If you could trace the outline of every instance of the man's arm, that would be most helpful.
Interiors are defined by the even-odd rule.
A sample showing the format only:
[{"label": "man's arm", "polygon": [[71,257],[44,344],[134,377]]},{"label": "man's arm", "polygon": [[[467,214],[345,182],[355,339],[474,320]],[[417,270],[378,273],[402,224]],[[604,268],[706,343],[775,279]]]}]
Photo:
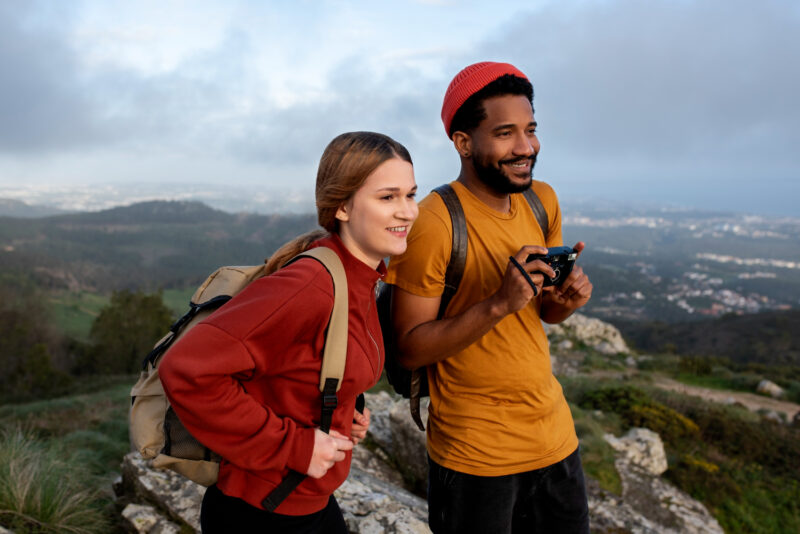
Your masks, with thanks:
[{"label": "man's arm", "polygon": [[[562,322],[578,309],[586,304],[591,297],[593,286],[588,277],[583,271],[581,267],[576,265],[570,274],[560,286],[546,288],[543,297],[540,316],[543,321],[550,324],[554,324]],[[585,247],[584,242],[578,242],[573,248],[580,254]]]},{"label": "man's arm", "polygon": [[[400,363],[411,370],[440,361],[463,350],[484,335],[502,319],[528,305],[534,297],[534,290],[509,260],[500,288],[488,298],[475,304],[457,316],[436,320],[441,297],[421,297],[397,287],[393,291],[392,314],[399,354]],[[542,290],[543,276],[539,271],[551,276],[556,275],[549,266],[540,260],[525,264],[525,260],[529,254],[545,254],[546,248],[535,246],[525,246],[515,255],[515,259],[524,266],[537,288],[537,296]]]}]

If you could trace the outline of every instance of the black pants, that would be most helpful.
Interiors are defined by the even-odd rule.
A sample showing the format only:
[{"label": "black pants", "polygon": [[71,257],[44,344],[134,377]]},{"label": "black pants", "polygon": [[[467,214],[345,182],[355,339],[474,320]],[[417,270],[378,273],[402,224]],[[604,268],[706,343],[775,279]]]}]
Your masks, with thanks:
[{"label": "black pants", "polygon": [[474,476],[448,469],[435,463],[429,458],[429,482],[428,486],[429,522],[432,531],[436,534],[490,533],[495,534],[540,533],[589,533],[588,505],[584,478],[578,449],[562,461],[544,468],[517,474],[493,477]]},{"label": "black pants", "polygon": [[214,485],[208,488],[204,496],[201,509],[201,526],[203,534],[258,533],[316,534],[347,534],[348,530],[337,502],[332,494],[326,507],[317,512],[302,516],[292,516],[273,513],[254,507],[241,499],[225,495]]}]

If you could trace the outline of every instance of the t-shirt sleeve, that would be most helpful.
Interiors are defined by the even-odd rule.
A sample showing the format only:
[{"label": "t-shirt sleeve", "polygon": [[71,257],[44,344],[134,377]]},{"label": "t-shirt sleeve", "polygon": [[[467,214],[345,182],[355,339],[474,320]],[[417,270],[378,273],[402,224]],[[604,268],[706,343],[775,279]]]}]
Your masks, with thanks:
[{"label": "t-shirt sleeve", "polygon": [[407,251],[401,255],[392,257],[389,262],[387,275],[385,279],[386,283],[395,285],[415,295],[425,297],[435,297],[443,295],[445,274],[452,247],[452,231],[449,216],[443,202],[437,194],[432,193],[420,203],[420,212],[418,218],[413,225],[407,241]]}]

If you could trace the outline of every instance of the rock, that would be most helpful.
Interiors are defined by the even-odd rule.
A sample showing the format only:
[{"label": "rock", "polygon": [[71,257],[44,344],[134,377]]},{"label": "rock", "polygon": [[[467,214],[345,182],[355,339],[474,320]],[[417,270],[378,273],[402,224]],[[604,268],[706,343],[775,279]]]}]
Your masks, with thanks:
[{"label": "rock", "polygon": [[[392,481],[402,482],[401,474],[392,471],[379,452],[374,453],[360,444],[356,449],[350,475],[343,485],[335,492],[350,532],[358,534],[378,533],[391,534],[430,534],[427,524],[427,504],[425,500],[411,493]],[[184,523],[196,532],[200,532],[199,517],[200,507],[205,488],[173,472],[154,469],[149,462],[141,459],[137,453],[129,453],[123,460],[123,486],[128,492],[125,499],[134,501],[123,509],[123,516],[134,532],[153,534],[167,534],[182,532],[181,526],[170,521],[165,514]],[[365,465],[369,470],[361,469]]]},{"label": "rock", "polygon": [[620,453],[625,460],[654,475],[658,476],[665,472],[668,467],[665,450],[661,438],[657,433],[645,428],[633,428],[622,438],[617,438],[610,434],[606,434],[604,438],[614,449]]},{"label": "rock", "polygon": [[348,479],[334,493],[344,515],[349,531],[354,534],[430,534],[427,524],[427,505],[426,501],[395,485],[383,481],[353,466]]},{"label": "rock", "polygon": [[142,534],[179,534],[180,528],[174,523],[170,521],[157,511],[155,507],[148,505],[132,504],[127,505],[122,511],[122,515],[134,532]]},{"label": "rock", "polygon": [[381,480],[403,487],[404,481],[402,476],[391,464],[392,461],[384,450],[379,448],[369,449],[364,444],[360,444],[353,449],[351,468],[357,468]]},{"label": "rock", "polygon": [[385,391],[374,394],[369,393],[365,394],[366,400],[366,405],[369,409],[371,413],[369,432],[370,437],[380,446],[386,450],[391,442],[391,426],[389,414],[397,399]]},{"label": "rock", "polygon": [[770,421],[776,422],[777,423],[782,424],[786,423],[785,416],[783,412],[779,412],[774,410],[766,410],[762,411],[759,411],[764,418]]},{"label": "rock", "polygon": [[571,339],[582,343],[604,354],[629,354],[630,351],[617,328],[610,324],[595,318],[590,318],[576,312],[560,324],[552,325],[545,324],[545,329],[549,337]]},{"label": "rock", "polygon": [[14,534],[14,532],[5,528],[2,526],[0,526],[0,534]]},{"label": "rock", "polygon": [[770,396],[774,398],[781,398],[783,395],[783,389],[776,384],[766,379],[759,382],[756,389],[757,393],[764,395]]},{"label": "rock", "polygon": [[608,530],[624,529],[633,533],[652,534],[658,533],[673,534],[720,534],[724,532],[716,520],[703,505],[659,477],[667,468],[662,441],[657,434],[647,429],[634,428],[622,438],[606,435],[606,439],[619,453],[615,462],[615,466],[620,476],[623,490],[621,498],[595,492],[590,503],[593,525],[595,521],[609,526]]},{"label": "rock", "polygon": [[[402,466],[405,476],[413,481],[426,481],[428,468],[426,442],[426,432],[421,431],[411,418],[408,400],[402,399],[395,403],[390,412],[391,432],[391,443],[387,452],[395,459],[396,465]],[[420,411],[422,422],[427,424],[429,399],[425,398],[420,401]]]},{"label": "rock", "polygon": [[199,516],[200,512],[200,505],[206,488],[172,471],[155,469],[151,466],[150,462],[142,459],[138,453],[132,452],[125,456],[123,460],[123,478],[125,482],[125,487],[133,489],[135,495],[146,502],[156,504],[172,518],[182,521],[199,532],[200,528]]}]

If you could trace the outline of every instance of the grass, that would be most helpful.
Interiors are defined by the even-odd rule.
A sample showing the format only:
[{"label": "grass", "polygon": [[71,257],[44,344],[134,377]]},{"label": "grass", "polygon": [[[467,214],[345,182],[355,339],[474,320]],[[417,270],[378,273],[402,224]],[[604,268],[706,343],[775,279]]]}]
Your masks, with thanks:
[{"label": "grass", "polygon": [[86,292],[64,292],[50,297],[50,304],[57,327],[60,331],[69,336],[82,341],[87,341],[92,324],[102,308],[108,304],[110,297]]},{"label": "grass", "polygon": [[176,318],[183,316],[189,308],[189,302],[196,289],[195,287],[177,290],[178,289],[172,289],[164,290],[162,296],[164,303],[173,313]]},{"label": "grass", "polygon": [[0,435],[0,524],[17,532],[60,533],[86,534],[108,532],[111,523],[103,510],[104,504],[99,491],[92,487],[92,475],[83,462],[55,443],[38,440],[33,434],[18,427],[7,427]]},{"label": "grass", "polygon": [[118,519],[110,489],[112,480],[119,472],[121,459],[130,449],[127,423],[130,390],[136,378],[135,374],[78,379],[75,395],[20,404],[0,405],[0,428],[9,429],[3,433],[0,445],[0,524],[17,532],[72,532],[77,533],[112,532]]},{"label": "grass", "polygon": [[[68,336],[81,341],[87,341],[92,324],[100,312],[110,301],[109,296],[82,291],[83,292],[64,292],[56,294],[50,298],[50,306],[57,329]],[[196,288],[164,290],[162,298],[165,304],[173,313],[176,318],[182,316],[188,309],[190,299]]]},{"label": "grass", "polygon": [[[570,405],[580,445],[580,454],[585,474],[595,479],[602,489],[620,495],[622,494],[622,483],[614,463],[615,457],[614,450],[603,437],[608,431],[590,412],[586,411],[575,405]],[[607,421],[606,426],[616,426],[611,421]]]}]

